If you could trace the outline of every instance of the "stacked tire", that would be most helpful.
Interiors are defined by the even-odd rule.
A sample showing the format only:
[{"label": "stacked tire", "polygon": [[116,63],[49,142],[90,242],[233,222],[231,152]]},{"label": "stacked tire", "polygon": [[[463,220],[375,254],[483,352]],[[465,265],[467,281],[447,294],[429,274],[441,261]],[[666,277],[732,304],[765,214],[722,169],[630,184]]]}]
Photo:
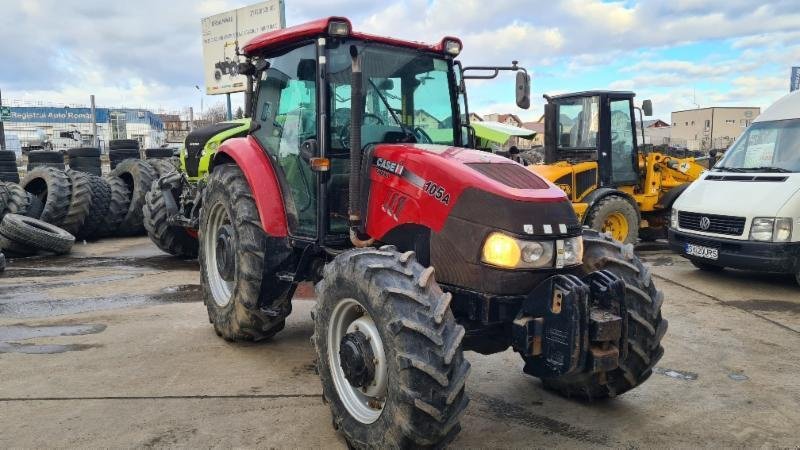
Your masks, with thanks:
[{"label": "stacked tire", "polygon": [[65,169],[64,158],[62,154],[58,152],[43,150],[35,150],[27,153],[28,159],[27,170],[29,172],[38,167],[48,167],[63,170]]},{"label": "stacked tire", "polygon": [[100,154],[101,155],[100,149],[91,147],[84,147],[80,148],[75,148],[67,150],[69,169],[78,171],[97,176],[101,176],[102,174]]},{"label": "stacked tire", "polygon": [[6,182],[19,183],[19,174],[17,165],[15,152],[11,151],[0,151],[0,182]]},{"label": "stacked tire", "polygon": [[137,160],[141,159],[139,143],[137,140],[127,139],[122,139],[118,140],[111,140],[109,143],[109,154],[110,166],[112,170],[116,168],[118,164],[126,160]]}]

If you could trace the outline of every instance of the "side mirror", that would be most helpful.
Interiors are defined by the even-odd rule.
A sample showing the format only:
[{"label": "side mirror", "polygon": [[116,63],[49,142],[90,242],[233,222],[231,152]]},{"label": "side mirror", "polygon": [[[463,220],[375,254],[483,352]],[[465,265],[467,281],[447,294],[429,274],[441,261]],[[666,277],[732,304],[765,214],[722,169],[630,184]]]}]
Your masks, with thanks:
[{"label": "side mirror", "polygon": [[558,105],[551,103],[544,104],[544,118],[545,122],[544,127],[545,132],[544,141],[545,158],[544,163],[549,164],[557,160],[557,155],[556,151],[559,144],[559,116]]},{"label": "side mirror", "polygon": [[248,62],[240,62],[242,63],[238,63],[237,68],[239,74],[247,76],[251,76],[254,75],[256,70],[254,65],[252,63]]},{"label": "side mirror", "polygon": [[642,109],[645,116],[649,117],[653,115],[652,102],[648,99],[643,101],[642,105]]},{"label": "side mirror", "polygon": [[516,100],[517,106],[523,109],[528,109],[530,106],[530,78],[528,74],[523,71],[518,71],[516,74]]},{"label": "side mirror", "polygon": [[318,144],[316,139],[306,139],[300,146],[300,155],[303,160],[308,161],[312,158],[316,156],[318,151]]}]

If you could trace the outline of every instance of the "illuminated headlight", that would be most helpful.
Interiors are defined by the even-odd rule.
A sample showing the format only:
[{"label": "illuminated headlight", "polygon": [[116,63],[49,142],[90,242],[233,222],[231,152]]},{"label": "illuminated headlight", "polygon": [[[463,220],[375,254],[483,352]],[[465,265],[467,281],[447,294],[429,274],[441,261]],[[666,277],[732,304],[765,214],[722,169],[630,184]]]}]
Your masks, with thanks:
[{"label": "illuminated headlight", "polygon": [[330,36],[341,37],[345,37],[350,34],[350,30],[349,23],[342,21],[331,21],[328,25],[328,33]]},{"label": "illuminated headlight", "polygon": [[454,56],[458,56],[462,49],[462,45],[460,41],[446,39],[443,46],[444,48],[444,52],[449,55]]},{"label": "illuminated headlight", "polygon": [[751,227],[750,239],[756,241],[779,242],[787,242],[792,238],[792,218],[754,218]]},{"label": "illuminated headlight", "polygon": [[552,241],[533,241],[521,240],[499,232],[494,232],[489,235],[484,243],[481,260],[485,263],[494,266],[511,269],[532,269],[569,266],[581,264],[583,255],[583,242],[581,237],[577,237]]},{"label": "illuminated headlight", "polygon": [[670,224],[671,228],[676,229],[678,228],[679,224],[679,214],[678,210],[673,208],[671,211],[670,218]]}]

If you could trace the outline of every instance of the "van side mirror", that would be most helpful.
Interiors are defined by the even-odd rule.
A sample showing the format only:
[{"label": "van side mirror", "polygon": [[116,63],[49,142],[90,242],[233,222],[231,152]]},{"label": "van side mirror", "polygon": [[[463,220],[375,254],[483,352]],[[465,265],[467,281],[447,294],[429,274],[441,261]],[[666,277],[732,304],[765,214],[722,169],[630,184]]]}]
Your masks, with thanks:
[{"label": "van side mirror", "polygon": [[652,103],[650,99],[648,99],[643,101],[642,105],[642,109],[645,116],[649,117],[653,115]]},{"label": "van side mirror", "polygon": [[523,109],[528,109],[530,106],[530,77],[525,71],[518,71],[516,74],[516,100],[517,106]]}]

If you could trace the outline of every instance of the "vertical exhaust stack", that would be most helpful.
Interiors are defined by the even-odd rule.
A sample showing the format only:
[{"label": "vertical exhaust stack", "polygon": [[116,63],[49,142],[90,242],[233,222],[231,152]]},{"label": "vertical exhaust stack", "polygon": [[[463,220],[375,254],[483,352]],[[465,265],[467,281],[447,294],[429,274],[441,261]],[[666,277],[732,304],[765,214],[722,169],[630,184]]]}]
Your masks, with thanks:
[{"label": "vertical exhaust stack", "polygon": [[355,247],[367,247],[374,241],[361,231],[361,224],[362,220],[360,207],[361,203],[361,132],[363,91],[362,93],[363,79],[362,66],[363,55],[358,53],[358,49],[353,45],[350,50],[352,60],[351,91],[350,146],[350,168],[348,208],[350,227],[350,239]]}]

